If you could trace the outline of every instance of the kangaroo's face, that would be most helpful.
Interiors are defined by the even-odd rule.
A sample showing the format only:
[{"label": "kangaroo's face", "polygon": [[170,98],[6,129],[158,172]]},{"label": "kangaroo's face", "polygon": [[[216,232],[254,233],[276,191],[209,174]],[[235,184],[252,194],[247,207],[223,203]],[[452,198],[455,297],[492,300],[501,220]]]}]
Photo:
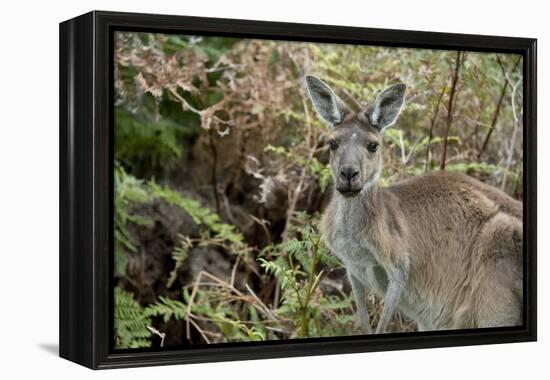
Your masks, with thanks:
[{"label": "kangaroo's face", "polygon": [[368,120],[360,115],[355,115],[335,129],[334,128],[328,139],[328,144],[330,152],[330,161],[334,182],[337,190],[344,196],[353,196],[358,194],[363,188],[367,188],[378,180],[381,171],[380,132],[371,126]]},{"label": "kangaroo's face", "polygon": [[333,178],[338,192],[345,196],[354,196],[376,183],[380,175],[382,162],[380,148],[382,130],[394,124],[402,108],[406,86],[400,83],[392,86],[380,93],[372,105],[365,109],[355,113],[331,90],[329,86],[314,76],[308,75],[306,81],[309,94],[315,109],[322,119],[330,124],[333,128],[328,140],[330,152],[330,162]]}]

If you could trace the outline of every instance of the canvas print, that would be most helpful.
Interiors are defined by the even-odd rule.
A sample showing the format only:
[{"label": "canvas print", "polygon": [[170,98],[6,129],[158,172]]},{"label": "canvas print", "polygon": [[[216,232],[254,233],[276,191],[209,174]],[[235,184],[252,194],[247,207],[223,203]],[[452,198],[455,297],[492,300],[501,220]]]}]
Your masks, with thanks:
[{"label": "canvas print", "polygon": [[193,347],[215,344],[329,338],[363,335],[512,327],[523,325],[523,64],[521,55],[497,53],[132,32],[114,32],[114,174],[113,321],[112,340],[114,349]]}]

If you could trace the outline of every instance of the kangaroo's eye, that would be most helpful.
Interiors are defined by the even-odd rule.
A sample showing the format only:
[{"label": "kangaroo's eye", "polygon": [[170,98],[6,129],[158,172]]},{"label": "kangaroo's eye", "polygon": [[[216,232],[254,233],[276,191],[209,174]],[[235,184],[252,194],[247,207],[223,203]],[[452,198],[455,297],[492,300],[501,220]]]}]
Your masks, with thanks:
[{"label": "kangaroo's eye", "polygon": [[330,140],[328,143],[328,144],[330,148],[330,150],[335,151],[338,147],[338,143],[334,140]]},{"label": "kangaroo's eye", "polygon": [[379,144],[374,142],[369,142],[367,146],[367,150],[370,152],[376,152],[379,146]]}]

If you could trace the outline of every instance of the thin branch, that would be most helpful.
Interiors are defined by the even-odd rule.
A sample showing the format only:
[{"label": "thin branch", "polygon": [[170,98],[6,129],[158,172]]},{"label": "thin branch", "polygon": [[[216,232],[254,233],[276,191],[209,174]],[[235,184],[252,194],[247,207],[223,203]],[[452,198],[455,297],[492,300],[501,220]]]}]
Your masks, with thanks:
[{"label": "thin branch", "polygon": [[176,97],[182,104],[186,109],[190,111],[199,115],[202,115],[201,111],[192,106],[189,102],[178,93],[174,88],[170,87],[169,89],[170,93]]},{"label": "thin branch", "polygon": [[[207,336],[205,332],[189,315],[186,319],[199,333],[208,345],[209,344],[211,343]],[[188,338],[189,340],[189,337]]]},{"label": "thin branch", "polygon": [[422,137],[418,137],[415,142],[406,156],[400,173],[400,179],[402,179],[405,173],[407,167],[416,152],[417,147],[420,142],[422,139]]},{"label": "thin branch", "polygon": [[[176,89],[170,87],[169,90],[172,95],[177,98],[177,99],[182,105],[184,109],[192,112],[198,115],[202,118],[206,112],[214,107],[220,108],[222,102],[225,102],[225,98],[216,104],[212,106],[202,110],[200,110],[194,107],[183,97],[178,93]],[[236,124],[231,120],[224,120],[217,116],[211,113],[210,117],[219,123],[232,127]],[[229,128],[223,131],[217,131],[222,137],[229,133],[227,132]],[[203,127],[207,130],[209,128]]]},{"label": "thin branch", "polygon": [[[315,153],[315,149],[310,148],[308,154],[307,158],[300,172],[299,178],[296,186],[290,194],[289,192],[289,206],[287,210],[287,215],[285,227],[283,232],[281,236],[283,242],[287,241],[288,237],[288,233],[295,209],[300,195],[304,186],[307,175],[307,171],[308,167],[312,160]],[[310,141],[312,137],[311,134],[311,123],[305,99],[302,99],[308,131],[307,135],[306,140],[311,147]]]},{"label": "thin branch", "polygon": [[256,223],[261,226],[266,236],[267,240],[267,245],[271,245],[272,243],[272,239],[271,234],[267,226],[270,222],[264,219],[261,219],[249,213],[249,217]]},{"label": "thin branch", "polygon": [[236,259],[232,269],[230,283],[231,286],[234,286],[235,282],[236,274],[237,269],[240,263],[240,258],[238,255]]},{"label": "thin branch", "polygon": [[447,153],[448,137],[450,129],[453,119],[453,108],[455,104],[456,89],[459,77],[460,71],[461,62],[464,56],[462,51],[458,51],[457,54],[454,71],[452,78],[452,82],[448,105],[447,110],[446,128],[444,138],[444,143],[442,156],[440,166],[440,170],[445,170],[446,159]]},{"label": "thin branch", "polygon": [[[306,143],[309,149],[308,155],[304,164],[301,169],[297,184],[294,189],[288,188],[288,206],[286,216],[286,221],[284,229],[281,235],[282,242],[286,242],[288,239],[288,234],[296,207],[298,201],[304,187],[307,175],[307,170],[316,152],[315,147],[312,147],[313,134],[311,121],[304,94],[302,94],[302,103],[303,105],[307,128]],[[280,296],[280,285],[278,280],[275,285],[275,288],[273,300],[273,306],[278,307]],[[297,290],[298,298],[300,298],[299,293]]]},{"label": "thin branch", "polygon": [[[508,155],[505,168],[503,175],[501,186],[501,190],[505,191],[507,180],[508,175],[511,164],[518,131],[520,126],[520,118],[517,113],[515,102],[515,98],[518,87],[522,80],[521,77],[516,83],[512,84],[512,90],[511,99],[512,111],[514,119],[514,127],[513,132],[508,151]],[[505,79],[511,83],[510,77],[507,74]]]},{"label": "thin branch", "polygon": [[164,346],[164,342],[166,335],[166,333],[163,333],[151,326],[146,326],[147,329],[153,334],[159,336],[161,340],[160,344],[160,348]]},{"label": "thin branch", "polygon": [[210,149],[211,149],[213,164],[212,162],[211,182],[212,180],[213,193],[215,201],[216,213],[220,216],[220,201],[218,191],[217,167],[218,161],[218,156],[216,147],[214,143],[213,135],[213,131],[209,129],[209,137],[208,135]]},{"label": "thin branch", "polygon": [[[506,92],[509,83],[508,80],[505,80],[503,85],[501,91],[494,114],[492,120],[490,128],[487,132],[481,148],[478,153],[477,159],[480,163],[481,158],[485,151],[487,147],[499,117],[500,111]],[[507,73],[503,64],[499,57],[497,55],[497,60],[500,66],[504,77],[506,78]],[[511,73],[515,71],[521,59],[521,56],[516,62],[512,68]]]},{"label": "thin branch", "polygon": [[245,287],[247,290],[264,311],[265,314],[270,318],[274,320],[277,320],[276,316],[275,316],[269,308],[260,299],[254,292],[246,282]]},{"label": "thin branch", "polygon": [[228,198],[224,191],[218,192],[221,196],[226,214],[226,215],[229,220],[233,225],[237,225],[237,223],[233,214],[231,210],[231,206]]},{"label": "thin branch", "polygon": [[427,172],[431,160],[430,157],[431,149],[431,145],[433,137],[433,132],[437,118],[438,118],[439,110],[442,99],[445,93],[446,86],[443,86],[439,95],[431,122],[429,130],[428,142],[426,152],[426,156],[425,163],[424,172]]},{"label": "thin branch", "polygon": [[406,157],[404,143],[402,130],[399,130],[399,139],[401,151],[402,163],[404,164],[406,161]]},{"label": "thin branch", "polygon": [[353,96],[345,89],[341,89],[340,91],[344,94],[348,105],[351,103],[355,109],[357,111],[362,110],[360,109],[364,108],[362,104]]}]

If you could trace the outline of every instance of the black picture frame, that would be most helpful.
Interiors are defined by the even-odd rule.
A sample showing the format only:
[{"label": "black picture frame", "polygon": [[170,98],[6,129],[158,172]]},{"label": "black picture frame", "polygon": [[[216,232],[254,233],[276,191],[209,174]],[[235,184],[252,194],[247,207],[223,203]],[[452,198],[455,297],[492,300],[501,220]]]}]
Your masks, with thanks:
[{"label": "black picture frame", "polygon": [[[93,369],[284,357],[469,345],[535,341],[537,336],[536,273],[536,213],[536,172],[536,95],[536,39],[394,30],[225,19],[93,11],[60,24],[60,310],[60,356]],[[284,40],[441,49],[455,49],[485,52],[515,53],[523,56],[524,100],[524,324],[519,327],[410,333],[281,341],[275,342],[224,344],[182,349],[113,351],[112,343],[113,193],[113,33],[117,30],[225,36]]]}]

